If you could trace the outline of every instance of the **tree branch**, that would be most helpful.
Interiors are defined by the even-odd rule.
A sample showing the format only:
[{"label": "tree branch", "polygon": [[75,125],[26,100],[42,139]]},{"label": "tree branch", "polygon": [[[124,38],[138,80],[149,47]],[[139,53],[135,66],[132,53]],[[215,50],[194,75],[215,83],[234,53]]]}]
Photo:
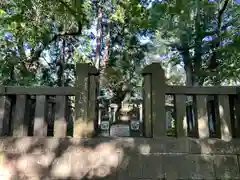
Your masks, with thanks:
[{"label": "tree branch", "polygon": [[229,0],[225,0],[222,8],[219,10],[217,19],[218,21],[216,32],[217,36],[212,42],[213,43],[212,46],[213,52],[210,58],[209,63],[209,69],[215,69],[218,65],[217,61],[217,57],[216,57],[217,55],[216,50],[220,45],[220,37],[219,37],[220,35],[222,22],[222,18],[223,14],[225,11],[227,7]]},{"label": "tree branch", "polygon": [[39,48],[35,50],[33,56],[31,57],[31,61],[35,61],[39,59],[40,56],[44,49],[53,42],[57,40],[59,37],[74,36],[80,36],[81,34],[81,30],[79,33],[79,31],[77,32],[64,32],[57,34],[54,35],[50,40],[43,43],[42,47]]},{"label": "tree branch", "polygon": [[[204,32],[203,37],[210,36],[212,36],[218,33],[218,29],[218,28],[212,31]],[[220,31],[224,31],[235,21],[233,20],[232,20],[228,22],[221,27],[220,28],[219,27]]]},{"label": "tree branch", "polygon": [[59,37],[74,36],[80,36],[82,33],[82,26],[81,19],[80,21],[77,17],[77,12],[72,9],[67,3],[62,0],[58,0],[59,2],[65,6],[65,7],[69,12],[76,20],[76,21],[78,24],[78,30],[75,32],[62,32],[58,34],[55,34],[50,40],[43,42],[43,43],[42,47],[36,49],[31,58],[31,60],[32,62],[38,60],[40,56],[44,49],[53,42],[57,40]]}]

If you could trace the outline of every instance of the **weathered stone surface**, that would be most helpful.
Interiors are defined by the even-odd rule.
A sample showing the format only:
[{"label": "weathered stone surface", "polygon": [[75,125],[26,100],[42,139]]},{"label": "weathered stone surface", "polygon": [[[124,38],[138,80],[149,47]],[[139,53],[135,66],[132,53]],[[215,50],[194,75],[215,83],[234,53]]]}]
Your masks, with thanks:
[{"label": "weathered stone surface", "polygon": [[214,163],[216,175],[216,178],[231,179],[240,179],[239,170],[239,168],[237,156],[233,155],[215,155],[214,158]]},{"label": "weathered stone surface", "polygon": [[156,178],[154,179],[160,178],[164,178],[163,167],[163,160],[162,155],[156,154],[152,154],[148,155],[142,155],[141,158],[142,175],[140,176],[143,178]]},{"label": "weathered stone surface", "polygon": [[110,129],[110,136],[126,137],[130,136],[130,129],[128,124],[114,124],[116,125],[112,125]]},{"label": "weathered stone surface", "polygon": [[167,154],[163,156],[163,169],[164,175],[166,179],[177,179],[179,176],[179,162],[183,160],[183,156],[181,155],[171,154]]},{"label": "weathered stone surface", "polygon": [[141,156],[139,154],[131,153],[126,156],[125,156],[121,165],[118,171],[118,179],[122,179],[141,178],[142,174],[142,171],[141,166],[143,162],[141,160]]},{"label": "weathered stone surface", "polygon": [[179,167],[179,177],[185,179],[214,179],[214,171],[212,157],[211,155],[203,155],[191,154],[189,155],[183,155],[183,158],[181,162],[180,160]]},{"label": "weathered stone surface", "polygon": [[[153,139],[149,138],[135,138],[134,141],[136,145],[137,143],[137,147],[136,147],[140,153],[143,151],[145,152],[142,154],[151,153],[164,153],[165,151],[165,146],[164,142],[163,142],[160,140]],[[159,143],[154,143],[157,142]]]},{"label": "weathered stone surface", "polygon": [[208,140],[203,140],[191,138],[188,138],[188,142],[189,148],[188,152],[195,153],[201,153],[199,154],[203,153],[207,154],[212,153],[212,146],[211,142],[206,141]]},{"label": "weathered stone surface", "polygon": [[220,139],[216,140],[212,143],[211,142],[212,146],[212,153],[219,154],[240,154],[240,141],[238,139],[234,139],[230,141],[228,141],[218,140]]},{"label": "weathered stone surface", "polygon": [[63,144],[68,145],[68,138],[54,138],[34,137],[24,137],[20,138],[8,137],[4,137],[0,138],[0,151],[6,151],[12,153],[24,153],[28,152],[31,153],[35,151],[40,151],[44,152],[53,151],[57,148],[59,144]]},{"label": "weathered stone surface", "polygon": [[160,143],[164,144],[165,146],[165,153],[187,153],[188,151],[188,142],[187,138],[178,138],[177,142],[176,139],[177,138],[168,137],[167,138],[159,139]]},{"label": "weathered stone surface", "polygon": [[[138,138],[46,138],[38,137],[10,138],[0,138],[0,150],[5,152],[5,158],[7,165],[0,164],[0,173],[9,172],[14,175],[19,172],[18,179],[29,179],[33,178],[38,179],[52,179],[56,178],[61,179],[71,178],[79,179],[85,177],[92,179],[122,180],[147,179],[155,180],[163,178],[170,179],[214,179],[219,178],[240,179],[238,163],[237,146],[238,142],[237,140],[225,143],[228,148],[224,146],[224,141],[212,140],[203,140],[199,141],[191,139],[163,138],[158,139]],[[218,144],[219,148],[215,148]],[[1,170],[5,168],[7,171]]]},{"label": "weathered stone surface", "polygon": [[200,139],[188,138],[189,151],[187,152],[191,153],[195,153],[214,154],[239,154],[240,152],[240,141],[235,139],[231,141],[227,142],[220,139],[211,138],[209,139]]},{"label": "weathered stone surface", "polygon": [[150,153],[187,153],[189,150],[188,143],[189,143],[187,138],[178,138],[178,139],[171,137],[164,137],[162,138],[153,138],[155,139],[149,138],[134,138],[135,143],[139,146],[143,145],[151,147],[150,148]]}]

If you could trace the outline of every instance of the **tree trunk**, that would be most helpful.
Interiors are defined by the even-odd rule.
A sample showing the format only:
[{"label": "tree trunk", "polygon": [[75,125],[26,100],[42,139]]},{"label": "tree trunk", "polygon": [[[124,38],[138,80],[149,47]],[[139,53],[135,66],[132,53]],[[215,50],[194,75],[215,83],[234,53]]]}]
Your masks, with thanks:
[{"label": "tree trunk", "polygon": [[105,39],[105,43],[103,59],[101,63],[99,64],[101,64],[100,69],[100,73],[99,77],[100,81],[100,86],[102,87],[106,87],[107,83],[107,79],[105,77],[105,71],[108,63],[109,57],[110,38],[110,26],[108,18],[107,20],[106,18],[103,24],[102,22],[102,27],[104,27],[106,28],[103,28],[102,33],[102,34],[106,34]]},{"label": "tree trunk", "polygon": [[202,59],[202,48],[201,44],[202,42],[201,27],[200,23],[201,19],[200,14],[200,0],[197,0],[196,3],[196,11],[195,28],[195,36],[196,36],[195,40],[194,53],[195,51],[194,58],[194,77],[194,86],[199,86],[201,74],[200,69],[201,71]]},{"label": "tree trunk", "polygon": [[184,67],[186,74],[186,86],[193,86],[193,77],[192,79],[193,75],[192,68],[190,64],[185,65]]},{"label": "tree trunk", "polygon": [[101,64],[100,60],[101,62],[100,58],[101,60],[100,56],[101,58],[101,48],[102,32],[102,9],[100,5],[98,5],[98,11],[97,26],[97,31],[96,46],[96,58],[95,67],[98,69],[100,69]]},{"label": "tree trunk", "polygon": [[186,86],[193,86],[194,84],[193,66],[192,63],[190,56],[188,45],[183,43],[184,44],[181,52],[181,55],[183,59],[184,63],[184,67],[186,75]]},{"label": "tree trunk", "polygon": [[65,62],[65,40],[63,37],[62,43],[60,55],[59,60],[57,64],[58,69],[57,70],[57,86],[60,87],[64,86],[64,78]]}]

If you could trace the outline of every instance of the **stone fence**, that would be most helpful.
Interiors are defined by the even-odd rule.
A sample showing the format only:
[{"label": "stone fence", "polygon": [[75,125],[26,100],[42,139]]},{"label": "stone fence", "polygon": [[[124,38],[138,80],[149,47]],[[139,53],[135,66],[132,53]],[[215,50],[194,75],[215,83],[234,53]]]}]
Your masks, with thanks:
[{"label": "stone fence", "polygon": [[[76,87],[63,87],[59,88],[47,87],[14,87],[4,86],[0,87],[0,132],[1,136],[0,155],[0,175],[2,180],[12,177],[16,179],[89,179],[133,180],[180,179],[240,179],[239,162],[240,148],[240,127],[240,99],[238,87],[195,87],[169,86],[165,84],[164,72],[159,63],[153,63],[145,68],[143,72],[143,110],[142,137],[99,137],[98,108],[97,98],[98,90],[98,73],[95,68],[87,64],[78,64],[76,68]],[[169,137],[167,134],[165,101],[166,95],[172,96],[174,109],[175,137]],[[71,108],[74,103],[74,110]]]}]

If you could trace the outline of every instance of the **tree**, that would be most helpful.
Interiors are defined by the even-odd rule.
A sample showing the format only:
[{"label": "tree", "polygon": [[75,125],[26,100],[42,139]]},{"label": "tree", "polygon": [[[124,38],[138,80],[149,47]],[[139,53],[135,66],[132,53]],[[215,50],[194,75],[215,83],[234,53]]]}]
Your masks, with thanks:
[{"label": "tree", "polygon": [[[116,2],[112,3],[106,2],[102,4],[102,18],[97,19],[102,21],[102,26],[101,34],[101,38],[97,36],[97,58],[95,59],[101,59],[102,65],[100,73],[101,85],[102,88],[110,88],[114,92],[115,98],[114,96],[115,101],[120,102],[123,100],[124,96],[122,96],[123,91],[122,90],[123,84],[129,87],[135,92],[141,85],[141,70],[143,66],[145,58],[145,53],[149,46],[145,44],[141,44],[139,38],[142,34],[148,27],[147,26],[148,13],[145,7],[143,7],[138,1],[130,0],[132,1]],[[99,23],[97,28],[99,31]],[[100,48],[102,51],[98,52]],[[102,43],[99,43],[100,39]],[[98,60],[95,62],[99,63]]]},{"label": "tree", "polygon": [[[216,73],[217,68],[224,67],[220,65],[224,63],[227,67],[226,60],[222,58],[221,50],[227,42],[228,45],[233,43],[233,39],[237,36],[236,29],[239,25],[239,19],[237,17],[239,6],[235,6],[236,4],[227,0],[221,2],[219,1],[187,1],[187,2],[179,0],[180,1],[169,1],[166,3],[165,1],[157,2],[154,4],[151,10],[151,19],[153,27],[158,27],[161,36],[160,41],[173,52],[175,51],[178,56],[180,56],[175,63],[178,64],[182,61],[184,63],[184,67],[186,74],[186,85],[203,85],[206,80],[209,79],[215,84],[218,82],[213,78],[217,76],[219,80],[218,84],[221,80],[220,75]],[[229,32],[229,26],[233,27],[232,37],[226,36]],[[231,54],[230,58],[235,55]],[[228,41],[227,39],[232,39]]]},{"label": "tree", "polygon": [[[40,61],[43,56],[43,52],[56,42],[67,41],[67,39],[80,36],[84,27],[89,24],[91,9],[91,1],[77,1],[73,0],[69,1],[60,0],[54,1],[18,0],[20,1],[3,1],[1,5],[1,27],[4,33],[11,33],[11,44],[9,40],[10,39],[1,41],[4,45],[5,49],[1,50],[11,52],[1,60],[5,62],[5,68],[12,72],[11,78],[11,82],[18,82],[26,80],[30,75],[34,76],[40,71],[42,66]],[[23,47],[27,44],[29,53],[26,53],[26,48]],[[61,63],[57,63],[60,68],[65,65]],[[23,79],[15,79],[20,76]],[[6,58],[13,60],[9,62]],[[25,81],[19,84],[26,84]],[[60,72],[58,77],[62,76]],[[42,70],[46,72],[46,69]],[[7,84],[10,83],[6,81]]]}]

